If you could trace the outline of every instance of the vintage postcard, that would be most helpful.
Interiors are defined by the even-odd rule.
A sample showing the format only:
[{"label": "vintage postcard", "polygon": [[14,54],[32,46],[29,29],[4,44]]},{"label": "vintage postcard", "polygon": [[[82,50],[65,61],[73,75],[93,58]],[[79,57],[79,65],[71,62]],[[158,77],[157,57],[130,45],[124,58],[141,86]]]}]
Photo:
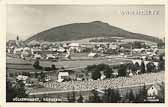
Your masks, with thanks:
[{"label": "vintage postcard", "polygon": [[84,103],[105,104],[145,104],[151,103],[156,104],[166,104],[165,93],[165,70],[166,66],[165,55],[165,39],[166,33],[165,29],[166,19],[166,4],[72,4],[14,4],[10,3],[5,5],[6,13],[6,37],[5,42],[6,58],[5,78],[6,76],[5,99],[5,103],[27,103],[38,104],[43,103],[48,104],[50,103],[55,104],[59,103],[64,104]]}]

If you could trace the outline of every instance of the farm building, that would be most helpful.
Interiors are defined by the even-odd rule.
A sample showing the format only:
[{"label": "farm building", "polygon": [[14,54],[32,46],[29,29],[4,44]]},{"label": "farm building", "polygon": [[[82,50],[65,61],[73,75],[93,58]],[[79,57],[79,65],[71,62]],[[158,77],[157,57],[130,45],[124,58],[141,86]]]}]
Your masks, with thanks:
[{"label": "farm building", "polygon": [[67,72],[59,72],[58,76],[58,80],[56,81],[61,82],[65,79],[69,78],[69,73]]}]

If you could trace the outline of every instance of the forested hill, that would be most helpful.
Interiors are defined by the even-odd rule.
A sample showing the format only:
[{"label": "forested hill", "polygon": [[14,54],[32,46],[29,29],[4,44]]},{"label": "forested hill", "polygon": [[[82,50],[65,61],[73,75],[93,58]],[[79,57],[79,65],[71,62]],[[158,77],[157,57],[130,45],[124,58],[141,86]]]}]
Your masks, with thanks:
[{"label": "forested hill", "polygon": [[69,24],[52,28],[41,32],[34,35],[26,40],[26,42],[29,42],[33,40],[42,41],[50,41],[48,42],[61,41],[78,40],[93,37],[122,37],[132,39],[137,39],[150,41],[154,42],[158,42],[157,43],[161,41],[159,38],[154,37],[142,34],[134,33],[127,31],[117,27],[115,27],[106,23],[99,21],[93,21],[95,22],[85,23],[77,23]]}]

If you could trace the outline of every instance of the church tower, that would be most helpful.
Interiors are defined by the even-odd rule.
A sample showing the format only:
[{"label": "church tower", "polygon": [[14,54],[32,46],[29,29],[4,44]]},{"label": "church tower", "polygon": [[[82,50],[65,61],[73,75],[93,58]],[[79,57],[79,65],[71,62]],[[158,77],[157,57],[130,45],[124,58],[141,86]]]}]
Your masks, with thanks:
[{"label": "church tower", "polygon": [[16,39],[16,43],[17,47],[21,47],[20,46],[19,36],[17,35]]}]

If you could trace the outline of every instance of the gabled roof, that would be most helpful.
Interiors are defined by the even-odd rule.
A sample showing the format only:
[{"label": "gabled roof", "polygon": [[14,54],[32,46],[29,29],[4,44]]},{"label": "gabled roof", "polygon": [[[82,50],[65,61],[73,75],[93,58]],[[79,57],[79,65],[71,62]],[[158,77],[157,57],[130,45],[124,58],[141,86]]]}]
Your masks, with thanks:
[{"label": "gabled roof", "polygon": [[59,74],[57,75],[62,76],[69,76],[69,73],[67,72],[59,72]]}]

